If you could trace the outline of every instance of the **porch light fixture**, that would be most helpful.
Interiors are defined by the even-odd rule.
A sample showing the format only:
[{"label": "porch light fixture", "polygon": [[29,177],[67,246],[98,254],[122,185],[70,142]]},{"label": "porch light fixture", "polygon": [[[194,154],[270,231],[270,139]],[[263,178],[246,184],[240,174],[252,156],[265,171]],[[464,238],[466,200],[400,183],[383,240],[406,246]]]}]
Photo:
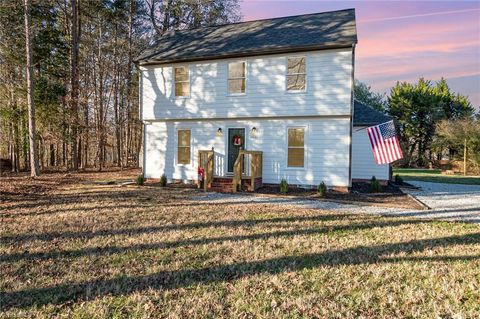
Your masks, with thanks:
[{"label": "porch light fixture", "polygon": [[257,128],[255,127],[253,127],[251,131],[251,135],[252,137],[256,137],[257,133]]},{"label": "porch light fixture", "polygon": [[223,132],[222,133],[222,128],[218,128],[216,134],[216,136],[222,136]]}]

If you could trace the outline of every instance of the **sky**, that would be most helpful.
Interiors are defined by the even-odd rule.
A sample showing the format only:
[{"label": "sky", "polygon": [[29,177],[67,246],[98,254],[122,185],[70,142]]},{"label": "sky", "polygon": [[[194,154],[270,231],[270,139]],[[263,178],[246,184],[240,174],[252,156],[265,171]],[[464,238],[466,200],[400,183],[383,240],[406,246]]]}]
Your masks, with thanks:
[{"label": "sky", "polygon": [[244,21],[352,8],[356,8],[356,16],[358,40],[356,51],[355,78],[372,86],[373,91],[388,93],[391,87],[398,81],[416,82],[421,76],[436,82],[443,76],[453,91],[468,96],[475,107],[480,110],[480,0],[472,1],[365,1],[281,0],[243,0],[241,7]]}]

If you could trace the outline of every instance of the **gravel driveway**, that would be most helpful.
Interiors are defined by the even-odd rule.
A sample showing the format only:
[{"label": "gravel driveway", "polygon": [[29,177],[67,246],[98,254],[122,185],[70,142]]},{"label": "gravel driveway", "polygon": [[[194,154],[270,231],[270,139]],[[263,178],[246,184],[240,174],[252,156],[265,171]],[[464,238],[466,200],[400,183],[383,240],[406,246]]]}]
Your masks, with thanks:
[{"label": "gravel driveway", "polygon": [[236,203],[244,205],[260,203],[286,205],[292,205],[300,207],[340,211],[346,213],[363,213],[396,216],[401,216],[445,220],[457,220],[475,223],[480,223],[480,186],[421,182],[409,181],[409,183],[422,188],[418,190],[404,190],[414,196],[433,209],[429,210],[415,210],[400,208],[389,208],[366,205],[354,205],[323,201],[302,199],[275,197],[268,197],[257,194],[236,194],[206,193],[198,196],[198,200],[203,200],[215,203]]},{"label": "gravel driveway", "polygon": [[467,185],[423,182],[419,181],[409,181],[407,182],[421,189],[417,190],[404,190],[417,198],[431,208],[431,210],[422,212],[435,218],[439,218],[449,220],[461,220],[480,223],[480,185]]}]

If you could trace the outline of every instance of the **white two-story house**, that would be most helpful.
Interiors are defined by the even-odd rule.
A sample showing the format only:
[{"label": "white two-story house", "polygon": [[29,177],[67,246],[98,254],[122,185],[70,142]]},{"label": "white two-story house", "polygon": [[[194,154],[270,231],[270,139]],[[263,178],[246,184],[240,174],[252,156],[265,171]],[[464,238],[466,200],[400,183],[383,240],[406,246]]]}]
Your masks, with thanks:
[{"label": "white two-story house", "polygon": [[[290,185],[315,186],[324,181],[328,186],[348,189],[354,177],[352,171],[353,111],[354,99],[353,95],[355,48],[357,41],[354,9],[262,20],[170,32],[165,35],[137,59],[140,70],[140,89],[141,119],[144,124],[143,172],[146,178],[160,178],[163,174],[170,180],[195,181],[206,178],[209,187],[216,189],[223,184],[235,183],[235,189],[245,180],[255,182],[254,188],[261,184],[278,184],[284,178]],[[371,154],[367,154],[366,164],[357,165],[363,179],[371,177],[369,170],[375,165]],[[359,152],[372,152],[361,146]]]}]

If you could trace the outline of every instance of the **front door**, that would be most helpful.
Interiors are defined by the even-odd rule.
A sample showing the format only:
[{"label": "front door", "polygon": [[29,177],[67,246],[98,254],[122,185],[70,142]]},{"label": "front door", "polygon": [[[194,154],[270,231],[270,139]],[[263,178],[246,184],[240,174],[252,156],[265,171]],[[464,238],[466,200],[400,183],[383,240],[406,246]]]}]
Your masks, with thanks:
[{"label": "front door", "polygon": [[233,173],[234,164],[239,154],[239,149],[245,149],[245,128],[228,128],[227,155],[227,173]]}]

